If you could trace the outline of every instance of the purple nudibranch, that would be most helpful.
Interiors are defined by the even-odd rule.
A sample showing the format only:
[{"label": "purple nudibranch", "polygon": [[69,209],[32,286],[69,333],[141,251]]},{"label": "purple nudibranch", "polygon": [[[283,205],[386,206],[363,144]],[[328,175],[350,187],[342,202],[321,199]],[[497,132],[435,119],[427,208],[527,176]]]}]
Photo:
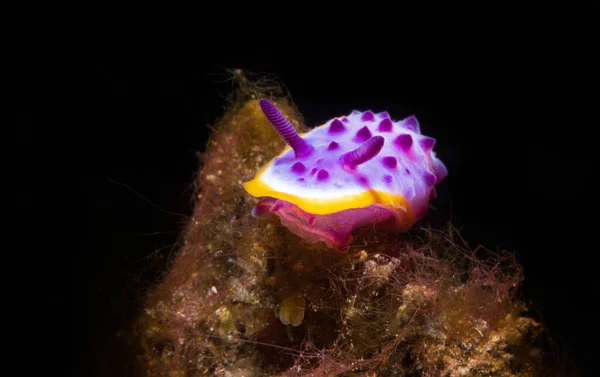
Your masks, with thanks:
[{"label": "purple nudibranch", "polygon": [[395,230],[406,231],[427,213],[429,201],[436,197],[435,187],[449,174],[445,166],[434,153],[435,139],[421,134],[420,126],[415,115],[395,122],[387,112],[353,111],[347,115],[334,118],[300,136],[293,126],[271,102],[263,99],[258,102],[269,122],[291,148],[286,149],[262,168],[251,181],[244,183],[244,188],[253,196],[263,198],[252,211],[253,215],[260,218],[274,213],[290,231],[309,242],[324,242],[328,247],[343,251],[352,239],[351,232],[358,227],[375,223],[385,222]]}]

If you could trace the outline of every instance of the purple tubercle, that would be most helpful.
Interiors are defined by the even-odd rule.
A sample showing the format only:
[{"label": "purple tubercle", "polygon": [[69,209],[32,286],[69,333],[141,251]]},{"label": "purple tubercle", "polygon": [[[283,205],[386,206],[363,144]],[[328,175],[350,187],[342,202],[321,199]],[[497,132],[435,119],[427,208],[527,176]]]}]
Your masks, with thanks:
[{"label": "purple tubercle", "polygon": [[365,126],[360,129],[357,132],[354,139],[352,140],[359,142],[363,142],[371,138],[372,135],[371,132],[367,126]]},{"label": "purple tubercle", "polygon": [[434,186],[437,180],[437,177],[433,174],[429,172],[425,172],[424,176],[423,177],[424,181],[427,186]]},{"label": "purple tubercle", "polygon": [[393,124],[390,118],[385,118],[380,122],[377,130],[380,132],[391,132],[393,128]]},{"label": "purple tubercle", "polygon": [[311,169],[310,175],[314,175],[318,170],[319,169],[315,167]]},{"label": "purple tubercle", "polygon": [[294,163],[291,168],[292,171],[297,174],[303,174],[306,169],[305,165],[302,163],[298,161],[299,162]]},{"label": "purple tubercle", "polygon": [[328,131],[330,134],[343,132],[344,130],[345,132],[346,128],[343,123],[338,119],[336,119],[332,121],[329,127]]},{"label": "purple tubercle", "polygon": [[437,179],[437,183],[438,183],[445,179],[448,175],[448,171],[444,163],[440,160],[434,157],[434,161],[433,166]]},{"label": "purple tubercle", "polygon": [[403,123],[406,128],[417,133],[420,133],[420,128],[419,123],[416,117],[417,116],[412,115],[404,119]]},{"label": "purple tubercle", "polygon": [[339,148],[339,144],[337,142],[333,141],[329,144],[328,149],[329,150],[335,150]]},{"label": "purple tubercle", "polygon": [[411,147],[413,142],[413,140],[410,134],[401,134],[394,140],[394,144],[404,151],[404,152],[408,151]]},{"label": "purple tubercle", "polygon": [[392,183],[393,179],[393,177],[391,175],[387,174],[385,175],[384,175],[383,179],[385,183],[390,184]]},{"label": "purple tubercle", "polygon": [[343,123],[348,123],[350,122],[348,118],[347,117],[343,117],[342,120]]},{"label": "purple tubercle", "polygon": [[361,118],[362,121],[373,121],[375,120],[375,116],[373,112],[369,110],[365,112],[364,112]]},{"label": "purple tubercle", "polygon": [[379,118],[383,119],[390,118],[390,116],[388,112],[387,111],[383,111],[383,112],[378,113]]},{"label": "purple tubercle", "polygon": [[317,180],[322,181],[327,180],[329,176],[329,172],[326,170],[322,169],[318,171],[317,176]]},{"label": "purple tubercle", "polygon": [[432,151],[436,141],[434,138],[428,137],[423,137],[423,138],[419,140],[419,143],[422,148],[425,152],[429,152]]},{"label": "purple tubercle", "polygon": [[397,159],[393,156],[387,156],[382,159],[382,161],[383,165],[388,168],[390,169],[394,169],[397,165]]},{"label": "purple tubercle", "polygon": [[343,164],[353,167],[364,163],[370,160],[376,156],[381,150],[384,144],[385,140],[383,137],[379,135],[371,138],[367,141],[354,150],[346,153],[342,155],[341,160]]},{"label": "purple tubercle", "polygon": [[269,100],[261,99],[259,103],[264,114],[275,129],[282,137],[285,141],[294,151],[297,158],[305,157],[311,154],[314,148],[306,142],[296,131],[293,126],[273,104]]}]

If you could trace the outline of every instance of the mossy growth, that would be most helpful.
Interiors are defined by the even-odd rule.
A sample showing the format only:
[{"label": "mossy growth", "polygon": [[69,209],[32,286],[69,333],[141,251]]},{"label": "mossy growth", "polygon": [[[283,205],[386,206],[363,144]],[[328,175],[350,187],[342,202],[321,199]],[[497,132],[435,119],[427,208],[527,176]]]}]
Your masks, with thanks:
[{"label": "mossy growth", "polygon": [[147,376],[524,376],[551,375],[544,367],[548,360],[541,347],[541,325],[529,316],[517,293],[522,279],[521,268],[511,253],[496,255],[485,250],[470,250],[454,229],[415,229],[404,235],[374,226],[357,230],[348,253],[335,252],[320,244],[307,244],[280,225],[276,218],[258,221],[249,214],[257,201],[243,190],[242,183],[252,178],[259,168],[282,150],[284,144],[263,115],[258,104],[259,96],[272,100],[301,133],[307,130],[298,112],[286,97],[276,95],[248,82],[241,74],[239,80],[246,85],[216,126],[203,156],[197,182],[198,194],[193,215],[182,235],[180,247],[163,279],[148,294],[144,309],[136,322],[135,333],[140,347],[139,358],[140,371]]}]

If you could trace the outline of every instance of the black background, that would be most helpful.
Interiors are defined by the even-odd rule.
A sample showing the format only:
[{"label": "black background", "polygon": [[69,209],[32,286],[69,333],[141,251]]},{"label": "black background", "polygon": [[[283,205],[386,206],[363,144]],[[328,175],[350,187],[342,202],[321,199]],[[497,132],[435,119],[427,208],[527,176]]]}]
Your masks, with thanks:
[{"label": "black background", "polygon": [[[277,28],[261,33],[259,29],[229,30],[232,20],[221,18],[218,41],[207,28],[181,43],[186,32],[165,37],[161,31],[148,35],[145,28],[108,37],[109,26],[85,42],[91,54],[79,57],[76,119],[74,130],[61,129],[74,141],[68,143],[70,176],[78,179],[77,211],[68,220],[80,235],[77,253],[60,259],[76,263],[64,285],[69,288],[48,293],[56,322],[77,327],[74,364],[85,375],[107,375],[122,351],[113,345],[114,332],[125,328],[138,308],[137,299],[160,272],[192,207],[193,182],[198,166],[196,152],[204,150],[210,125],[221,115],[232,87],[230,70],[238,68],[261,75],[274,75],[287,87],[309,126],[316,126],[331,118],[355,110],[388,111],[396,120],[415,113],[425,134],[437,138],[436,152],[449,169],[449,178],[439,187],[440,198],[433,204],[459,227],[470,244],[517,251],[525,269],[524,294],[543,315],[557,342],[582,370],[592,364],[597,341],[598,293],[595,229],[596,213],[592,208],[597,171],[595,163],[598,98],[598,33],[597,10],[555,10],[549,13],[532,12],[522,17],[517,9],[504,12],[493,22],[494,9],[486,12],[487,17],[465,17],[470,23],[443,14],[431,22],[415,26],[401,22],[346,25],[336,18],[325,21],[333,33],[324,38],[308,18],[303,18],[302,38],[296,39]],[[75,295],[77,304],[66,320],[60,312],[73,304]],[[289,21],[287,27],[299,29],[301,24]],[[30,120],[26,106],[20,118]],[[39,136],[34,126],[31,137]]]}]

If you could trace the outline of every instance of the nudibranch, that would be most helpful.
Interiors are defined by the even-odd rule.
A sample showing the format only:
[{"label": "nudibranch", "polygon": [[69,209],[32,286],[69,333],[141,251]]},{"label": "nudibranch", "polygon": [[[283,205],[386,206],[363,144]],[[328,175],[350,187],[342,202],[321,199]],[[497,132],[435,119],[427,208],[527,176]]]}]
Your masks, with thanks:
[{"label": "nudibranch", "polygon": [[435,185],[443,180],[449,173],[442,161],[437,158],[433,150],[436,140],[421,134],[419,124],[414,115],[395,122],[387,112],[353,111],[348,115],[334,118],[304,134],[298,134],[293,126],[271,102],[265,99],[258,101],[265,116],[287,144],[283,151],[259,170],[254,179],[243,184],[246,191],[253,196],[264,198],[252,209],[252,216],[260,218],[276,213],[282,224],[295,234],[312,243],[322,241],[330,248],[341,250],[351,242],[351,232],[358,227],[387,221],[396,230],[405,231],[426,215],[430,200],[436,197]]}]

